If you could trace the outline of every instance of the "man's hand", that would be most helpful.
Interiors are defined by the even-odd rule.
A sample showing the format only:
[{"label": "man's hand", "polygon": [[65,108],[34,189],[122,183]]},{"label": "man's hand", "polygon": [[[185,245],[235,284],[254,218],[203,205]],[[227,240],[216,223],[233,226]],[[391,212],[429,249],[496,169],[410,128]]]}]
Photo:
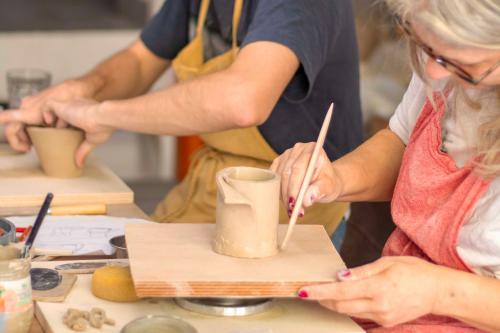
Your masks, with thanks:
[{"label": "man's hand", "polygon": [[[25,125],[40,125],[45,123],[42,114],[49,110],[49,102],[55,99],[59,101],[67,101],[79,98],[89,98],[91,93],[86,84],[77,80],[69,80],[45,90],[36,95],[30,96],[23,99],[19,109],[13,109],[0,112],[0,124],[5,124],[5,134],[8,141],[14,150],[25,152],[30,149],[31,143],[28,136],[25,131]],[[49,125],[60,127],[66,127],[66,122],[54,118]]]},{"label": "man's hand", "polygon": [[105,142],[110,138],[113,132],[111,128],[101,125],[96,122],[101,104],[96,101],[88,99],[80,99],[69,102],[51,100],[48,104],[48,109],[43,114],[44,121],[47,123],[54,123],[55,119],[60,123],[68,124],[81,129],[85,131],[85,139],[76,152],[75,156],[77,165],[81,167],[84,165],[86,158],[89,154],[96,146]]}]

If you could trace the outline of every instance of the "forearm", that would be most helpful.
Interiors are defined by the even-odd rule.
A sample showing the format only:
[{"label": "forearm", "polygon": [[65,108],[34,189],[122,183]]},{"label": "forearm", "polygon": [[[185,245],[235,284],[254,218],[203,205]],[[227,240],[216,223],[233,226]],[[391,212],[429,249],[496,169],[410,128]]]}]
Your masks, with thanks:
[{"label": "forearm", "polygon": [[269,42],[257,42],[244,47],[233,64],[227,69],[178,84],[159,92],[126,100],[104,102],[99,109],[96,119],[101,125],[113,128],[154,134],[183,135],[197,134],[258,125],[265,121],[299,66],[298,59],[292,51],[280,44]]},{"label": "forearm", "polygon": [[91,72],[75,80],[84,84],[88,97],[101,101],[134,97],[144,93],[149,89],[154,82],[168,66],[169,62],[154,56],[139,40],[129,47],[117,53],[95,67]]},{"label": "forearm", "polygon": [[337,201],[386,201],[391,199],[394,188],[398,175],[405,146],[396,134],[388,129],[383,129],[352,152],[333,162],[332,165],[341,180],[342,186],[342,191]]},{"label": "forearm", "polygon": [[[253,119],[252,106],[244,102],[245,97],[239,88],[244,83],[238,82],[238,78],[225,72],[220,72],[208,76],[178,84],[164,90],[150,94],[126,100],[104,102],[101,106],[97,118],[101,125],[117,129],[146,133],[164,135],[186,135],[217,131],[252,125],[259,120]],[[241,104],[236,103],[235,100],[240,100]],[[248,114],[247,120],[244,115]]]},{"label": "forearm", "polygon": [[494,278],[485,277],[447,268],[442,268],[440,280],[442,291],[438,297],[435,307],[435,314],[443,315],[453,317],[484,330],[494,332],[500,332],[500,316],[497,315],[500,308],[500,281]]}]

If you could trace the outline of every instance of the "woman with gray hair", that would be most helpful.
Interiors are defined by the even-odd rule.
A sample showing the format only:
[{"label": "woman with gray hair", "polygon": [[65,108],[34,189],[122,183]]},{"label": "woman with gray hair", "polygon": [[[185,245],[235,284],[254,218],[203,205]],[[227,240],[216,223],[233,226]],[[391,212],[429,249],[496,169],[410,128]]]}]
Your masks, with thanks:
[{"label": "woman with gray hair", "polygon": [[[386,243],[382,258],[370,264],[338,273],[339,282],[305,287],[299,291],[299,297],[318,301],[325,307],[358,318],[367,330],[374,332],[453,332],[500,331],[500,186],[500,0],[385,0],[398,17],[398,21],[408,40],[412,65],[415,73],[402,101],[390,121],[389,128],[381,131],[353,152],[332,163],[323,152],[312,182],[305,194],[304,209],[317,202],[392,200],[392,214],[397,228]],[[297,145],[277,158],[271,167],[282,176],[282,199],[288,203],[296,196],[314,145],[310,143]]]}]

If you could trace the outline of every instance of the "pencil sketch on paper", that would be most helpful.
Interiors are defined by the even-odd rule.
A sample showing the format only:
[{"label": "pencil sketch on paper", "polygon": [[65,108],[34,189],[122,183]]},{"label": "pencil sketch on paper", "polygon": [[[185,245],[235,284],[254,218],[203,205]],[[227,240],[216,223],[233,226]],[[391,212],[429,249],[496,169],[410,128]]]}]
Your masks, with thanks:
[{"label": "pencil sketch on paper", "polygon": [[[44,249],[52,251],[69,251],[74,255],[81,255],[93,253],[97,253],[112,254],[112,249],[109,243],[109,239],[115,236],[124,234],[124,228],[126,224],[151,223],[145,220],[139,219],[134,219],[120,218],[105,216],[48,216],[42,225],[35,241],[34,246],[37,250],[43,252]],[[25,227],[33,223],[35,217],[10,217],[9,220],[13,222],[17,227]]]}]

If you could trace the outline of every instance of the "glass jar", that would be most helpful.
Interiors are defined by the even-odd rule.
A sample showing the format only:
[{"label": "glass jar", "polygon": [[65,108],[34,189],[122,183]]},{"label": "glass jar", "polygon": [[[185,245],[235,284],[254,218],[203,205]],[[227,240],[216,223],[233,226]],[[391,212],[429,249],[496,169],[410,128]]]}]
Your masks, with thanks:
[{"label": "glass jar", "polygon": [[7,84],[9,103],[9,108],[18,108],[21,104],[22,98],[33,95],[49,87],[51,82],[51,74],[41,69],[21,68],[17,69],[12,69],[7,71]]},{"label": "glass jar", "polygon": [[0,332],[11,333],[25,333],[29,332],[34,315],[30,273],[30,259],[10,259],[10,260],[0,260]]}]

